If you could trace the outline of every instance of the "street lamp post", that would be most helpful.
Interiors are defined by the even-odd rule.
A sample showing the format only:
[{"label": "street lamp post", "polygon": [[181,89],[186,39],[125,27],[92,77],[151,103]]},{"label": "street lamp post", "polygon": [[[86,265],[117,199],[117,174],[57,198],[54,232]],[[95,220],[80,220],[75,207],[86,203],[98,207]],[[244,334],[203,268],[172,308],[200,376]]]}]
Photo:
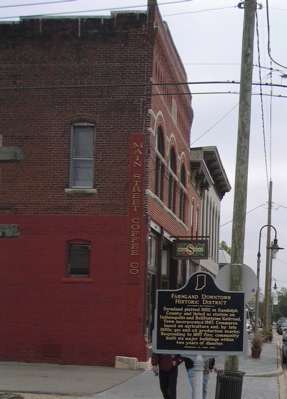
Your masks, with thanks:
[{"label": "street lamp post", "polygon": [[[263,226],[262,226],[259,233],[259,241],[257,257],[257,283],[258,285],[256,295],[255,317],[255,332],[259,331],[258,330],[258,320],[259,310],[260,294],[260,290],[259,286],[260,282],[260,272],[261,254],[260,250],[261,244],[261,233],[264,227],[271,227],[274,229],[275,233],[275,238],[271,247],[267,247],[267,249],[272,249],[273,253],[277,253],[279,249],[283,249],[278,246],[277,234],[277,230],[276,229],[273,225],[267,224]],[[267,276],[266,274],[265,278],[270,280],[270,276],[269,275]],[[269,298],[266,297],[266,294],[265,296],[265,301],[269,301]]]},{"label": "street lamp post", "polygon": [[274,289],[275,293],[271,293],[270,297],[271,303],[271,316],[274,310],[274,305],[277,305],[278,304],[277,295],[277,282],[275,278],[273,277],[271,277],[271,280],[274,280],[275,282],[273,287],[270,287]]}]

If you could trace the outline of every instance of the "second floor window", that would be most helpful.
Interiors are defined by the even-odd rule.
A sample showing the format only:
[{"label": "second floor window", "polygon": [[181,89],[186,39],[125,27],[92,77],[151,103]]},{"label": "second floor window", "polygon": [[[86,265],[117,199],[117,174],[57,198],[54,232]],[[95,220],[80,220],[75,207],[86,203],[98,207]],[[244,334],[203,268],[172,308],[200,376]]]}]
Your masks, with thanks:
[{"label": "second floor window", "polygon": [[70,185],[71,188],[93,188],[94,172],[94,125],[88,124],[81,125],[74,125],[72,128],[71,155]]},{"label": "second floor window", "polygon": [[180,189],[179,212],[179,216],[181,220],[185,222],[185,217],[186,199],[185,187],[186,183],[186,175],[184,166],[182,164],[181,172],[180,185]]},{"label": "second floor window", "polygon": [[176,157],[174,148],[172,147],[170,152],[169,163],[169,192],[168,205],[172,212],[176,213],[176,185],[176,178],[175,180],[176,174]]},{"label": "second floor window", "polygon": [[164,166],[164,145],[163,132],[160,126],[157,131],[156,140],[156,154],[155,175],[155,193],[162,201],[163,199],[163,193],[164,175],[165,171]]}]

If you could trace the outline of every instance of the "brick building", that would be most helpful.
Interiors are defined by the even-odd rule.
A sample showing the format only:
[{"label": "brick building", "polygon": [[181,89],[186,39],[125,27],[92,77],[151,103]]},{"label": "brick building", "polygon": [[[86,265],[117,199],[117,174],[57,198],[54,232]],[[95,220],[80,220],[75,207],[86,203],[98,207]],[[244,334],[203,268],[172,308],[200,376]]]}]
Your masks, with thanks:
[{"label": "brick building", "polygon": [[196,210],[200,205],[200,197],[191,185],[189,170],[189,137],[193,114],[186,75],[167,26],[162,20],[155,1],[149,0],[146,12],[113,12],[110,17],[88,17],[23,19],[18,23],[0,23],[1,134],[5,146],[22,147],[24,159],[19,164],[0,164],[0,224],[19,225],[19,238],[0,238],[2,277],[0,281],[1,311],[0,361],[62,362],[71,364],[114,365],[115,356],[135,357],[144,363],[147,359],[156,288],[177,288],[185,283],[187,276],[187,263],[171,258],[173,236],[191,236],[190,197]]}]

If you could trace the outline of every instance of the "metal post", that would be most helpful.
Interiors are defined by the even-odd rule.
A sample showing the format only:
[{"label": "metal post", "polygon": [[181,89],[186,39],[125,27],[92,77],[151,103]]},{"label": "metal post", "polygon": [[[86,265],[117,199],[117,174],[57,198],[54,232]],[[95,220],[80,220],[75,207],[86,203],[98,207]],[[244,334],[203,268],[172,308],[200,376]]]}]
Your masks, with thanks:
[{"label": "metal post", "polygon": [[197,355],[194,365],[194,389],[193,398],[196,399],[202,399],[203,393],[203,375],[204,365],[203,358],[201,355]]},{"label": "metal post", "polygon": [[259,244],[259,245],[257,257],[257,289],[256,296],[255,315],[255,322],[254,331],[255,333],[258,332],[258,320],[259,312],[260,294],[260,268],[261,258],[260,247],[261,235],[261,231],[260,229]]},{"label": "metal post", "polygon": [[[275,237],[274,242],[271,247],[267,245],[269,241],[267,239],[267,244],[266,248],[268,253],[270,257],[270,250],[274,250],[276,252],[281,249],[278,245],[277,235],[277,231],[275,227],[274,226],[270,224],[265,224],[267,225],[262,226],[259,233],[259,241],[257,259],[257,280],[258,286],[256,296],[255,322],[255,331],[258,331],[258,315],[259,311],[260,293],[260,270],[261,254],[260,250],[261,242],[261,233],[263,229],[263,228],[267,227],[269,232],[271,228],[273,228],[273,229],[275,233]],[[266,301],[270,304],[271,288],[271,278],[269,265],[272,264],[271,259],[269,259],[269,262],[265,262],[268,264],[268,269],[269,277],[268,275],[270,291],[268,288],[267,292],[268,300],[266,297],[266,292],[265,295],[265,303]],[[268,325],[267,322],[268,324],[268,319],[265,318],[264,321],[266,327],[270,327],[270,321]],[[265,279],[266,281],[267,277],[267,275]],[[270,316],[270,311],[267,314],[269,313]]]},{"label": "metal post", "polygon": [[263,322],[265,327],[269,327],[270,325],[270,296],[271,278],[271,274],[270,270],[271,260],[270,246],[271,238],[270,240],[271,234],[271,221],[272,199],[272,181],[270,181],[269,184],[268,208],[268,212],[267,225],[268,225],[266,243],[267,243],[266,248],[266,262],[265,281],[264,304],[263,318]]}]

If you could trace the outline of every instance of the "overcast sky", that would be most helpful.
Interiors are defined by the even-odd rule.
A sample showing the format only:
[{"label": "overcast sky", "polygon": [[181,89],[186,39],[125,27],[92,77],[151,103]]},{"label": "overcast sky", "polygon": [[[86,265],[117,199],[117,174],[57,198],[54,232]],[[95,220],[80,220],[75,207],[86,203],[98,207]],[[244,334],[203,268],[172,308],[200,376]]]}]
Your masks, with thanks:
[{"label": "overcast sky", "polygon": [[[278,244],[286,249],[278,252],[277,259],[273,261],[273,275],[279,288],[287,287],[287,181],[286,177],[287,139],[286,135],[287,117],[287,72],[287,48],[286,44],[287,30],[287,0],[269,0],[269,36],[267,26],[267,2],[262,0],[262,8],[257,10],[258,26],[255,30],[252,111],[249,162],[245,248],[244,262],[256,272],[256,266],[259,241],[259,231],[267,222],[268,183],[271,178],[273,182],[273,194],[272,225],[276,228],[278,236]],[[240,81],[241,48],[244,10],[237,5],[242,2],[230,0],[157,0],[164,20],[168,23],[173,39],[186,70],[189,82]],[[217,84],[191,84],[190,89],[193,94],[192,104],[195,116],[191,132],[191,146],[217,146],[225,170],[233,190],[223,198],[221,205],[221,220],[220,239],[231,245],[231,236],[233,209],[234,176],[235,172],[238,120],[239,84]],[[7,17],[13,17],[51,13],[75,12],[69,15],[82,15],[88,10],[93,15],[109,15],[109,9],[125,8],[137,10],[146,9],[147,0],[74,0],[70,1],[44,0],[0,0],[0,21],[8,21]],[[261,287],[264,292],[266,228],[262,230],[261,249]],[[260,97],[260,87],[255,85],[261,80],[267,84],[279,84],[271,90],[270,85],[264,88]],[[268,54],[268,38],[271,51],[272,62]],[[273,228],[270,237],[274,238]],[[269,67],[273,68],[272,74]]]}]

